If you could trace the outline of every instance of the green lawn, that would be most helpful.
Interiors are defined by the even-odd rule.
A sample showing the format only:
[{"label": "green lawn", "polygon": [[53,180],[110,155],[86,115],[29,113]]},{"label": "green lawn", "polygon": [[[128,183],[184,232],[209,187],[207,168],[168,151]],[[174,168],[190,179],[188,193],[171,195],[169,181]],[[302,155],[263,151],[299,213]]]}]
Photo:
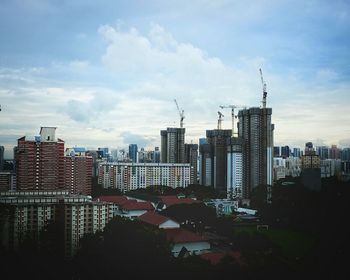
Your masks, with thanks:
[{"label": "green lawn", "polygon": [[273,242],[281,248],[282,252],[286,257],[295,259],[296,257],[300,258],[304,256],[309,252],[310,252],[315,243],[315,237],[310,234],[299,232],[287,230],[279,229],[274,229],[270,230],[264,231],[264,234],[270,238]]},{"label": "green lawn", "polygon": [[[259,232],[265,235],[276,245],[281,248],[281,252],[286,258],[291,259],[301,258],[310,252],[315,243],[316,239],[313,235],[306,233],[295,231],[283,229],[270,229],[268,230],[260,230]],[[241,228],[235,228],[235,232],[237,233],[241,231],[245,231],[251,235],[257,232],[256,227],[243,227]]]}]

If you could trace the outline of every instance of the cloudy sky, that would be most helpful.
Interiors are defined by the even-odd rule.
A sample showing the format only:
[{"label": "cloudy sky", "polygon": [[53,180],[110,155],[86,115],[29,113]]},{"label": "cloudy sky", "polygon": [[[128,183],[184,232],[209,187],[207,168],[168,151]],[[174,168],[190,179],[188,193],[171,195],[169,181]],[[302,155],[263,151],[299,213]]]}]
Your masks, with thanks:
[{"label": "cloudy sky", "polygon": [[0,5],[0,125],[0,145],[4,145],[8,156],[19,137],[37,135],[41,126],[58,126],[56,134],[70,146],[124,148],[130,143],[136,143],[141,147],[152,148],[160,144],[160,129],[179,125],[179,116],[174,99],[185,112],[186,142],[198,143],[198,138],[205,136],[205,130],[217,128],[218,109],[224,114],[223,128],[231,128],[230,109],[219,109],[219,105],[231,105],[261,106],[262,87],[259,70],[262,69],[268,92],[268,106],[273,108],[273,121],[275,125],[275,144],[302,148],[306,141],[327,145],[350,146],[350,1],[291,1],[257,0],[247,1],[223,0],[165,1],[101,0],[1,0]]}]

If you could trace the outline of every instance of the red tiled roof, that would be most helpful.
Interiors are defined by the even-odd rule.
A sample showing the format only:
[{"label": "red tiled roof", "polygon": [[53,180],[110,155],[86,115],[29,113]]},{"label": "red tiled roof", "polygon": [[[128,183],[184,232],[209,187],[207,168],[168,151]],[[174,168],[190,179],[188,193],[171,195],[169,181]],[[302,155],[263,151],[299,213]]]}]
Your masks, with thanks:
[{"label": "red tiled roof", "polygon": [[122,204],[128,201],[127,197],[125,196],[101,196],[97,198],[101,201],[110,202],[112,202],[119,205],[120,204]]},{"label": "red tiled roof", "polygon": [[122,209],[131,211],[134,210],[154,210],[154,209],[153,205],[149,202],[138,202],[134,200],[129,200],[121,205],[121,207]]},{"label": "red tiled roof", "polygon": [[202,254],[201,253],[200,257],[206,260],[209,260],[211,264],[215,265],[219,263],[222,258],[227,255],[232,257],[238,264],[243,265],[245,265],[244,264],[241,259],[241,253],[238,251],[232,251],[228,252],[214,252]]},{"label": "red tiled roof", "polygon": [[177,229],[165,229],[166,234],[167,238],[168,241],[172,241],[175,243],[183,243],[194,242],[207,241],[207,238],[192,232],[184,229],[179,228]]},{"label": "red tiled roof", "polygon": [[172,205],[179,204],[187,204],[198,203],[199,201],[194,200],[190,198],[179,198],[176,196],[159,196],[159,197],[164,204],[168,207]]},{"label": "red tiled roof", "polygon": [[150,211],[138,217],[139,220],[152,225],[158,226],[163,223],[169,220],[172,220],[167,217],[161,215],[155,212],[151,211]]},{"label": "red tiled roof", "polygon": [[129,199],[125,196],[117,195],[110,196],[106,195],[104,195],[97,198],[101,201],[112,202],[117,205],[122,206],[127,203],[132,202],[136,202],[136,200],[134,199]]}]

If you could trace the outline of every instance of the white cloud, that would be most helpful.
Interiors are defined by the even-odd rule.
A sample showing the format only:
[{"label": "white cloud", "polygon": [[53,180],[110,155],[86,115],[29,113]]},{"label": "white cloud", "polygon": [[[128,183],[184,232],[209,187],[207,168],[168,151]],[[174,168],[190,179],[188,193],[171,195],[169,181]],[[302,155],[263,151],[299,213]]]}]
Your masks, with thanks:
[{"label": "white cloud", "polygon": [[[347,85],[330,90],[312,87],[295,76],[278,73],[269,67],[269,61],[263,57],[242,57],[237,60],[239,64],[230,67],[220,59],[189,43],[179,41],[160,25],[151,24],[150,30],[144,35],[134,28],[124,31],[109,25],[101,26],[98,31],[106,41],[106,48],[102,58],[103,65],[99,68],[86,59],[52,63],[48,68],[8,69],[0,69],[0,95],[4,110],[1,113],[0,135],[37,135],[40,126],[58,126],[57,135],[65,140],[67,145],[100,146],[118,147],[132,141],[142,146],[154,147],[160,144],[160,130],[170,126],[179,126],[179,117],[174,98],[185,112],[186,141],[196,143],[199,137],[205,137],[205,130],[216,128],[219,105],[240,104],[259,107],[262,87],[258,68],[263,67],[264,77],[268,85],[268,105],[273,107],[273,121],[276,125],[275,136],[276,144],[303,146],[306,141],[319,138],[329,144],[336,143],[340,139],[347,139],[350,133],[345,124],[350,123],[349,114],[338,114],[347,110],[349,88]],[[328,81],[336,78],[336,73],[329,69],[322,69],[314,76]],[[223,128],[231,128],[230,112],[227,108],[224,112]],[[99,84],[101,77],[109,75],[113,83]],[[76,80],[73,84],[66,81],[66,76]]]}]

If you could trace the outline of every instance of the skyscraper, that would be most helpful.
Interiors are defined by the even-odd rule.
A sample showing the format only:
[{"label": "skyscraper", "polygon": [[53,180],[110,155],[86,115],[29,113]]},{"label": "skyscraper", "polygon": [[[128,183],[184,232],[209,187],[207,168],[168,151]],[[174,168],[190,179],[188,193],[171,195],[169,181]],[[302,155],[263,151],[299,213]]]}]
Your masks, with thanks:
[{"label": "skyscraper", "polygon": [[318,146],[316,149],[317,153],[320,157],[321,160],[328,159],[329,157],[329,148],[326,146]]},{"label": "skyscraper", "polygon": [[281,156],[284,158],[288,158],[290,155],[290,150],[289,146],[282,146],[281,149]]},{"label": "skyscraper", "polygon": [[264,108],[252,107],[252,108],[240,110],[238,114],[239,120],[238,126],[239,136],[244,139],[243,160],[243,187],[242,192],[243,198],[250,198],[250,195],[253,189],[260,185],[272,185],[273,181],[273,134],[274,126],[271,122],[272,108]]},{"label": "skyscraper", "polygon": [[129,157],[132,161],[132,162],[136,163],[137,161],[137,156],[138,148],[137,144],[130,144],[129,147]]},{"label": "skyscraper", "polygon": [[185,128],[167,128],[167,130],[161,130],[160,135],[161,133],[161,163],[185,163]]},{"label": "skyscraper", "polygon": [[58,138],[56,141],[55,134],[56,127],[41,127],[40,132],[40,136],[37,136],[33,139],[27,140],[25,136],[19,139],[15,157],[16,159],[17,185],[17,190],[56,190],[64,188],[64,141]]}]

